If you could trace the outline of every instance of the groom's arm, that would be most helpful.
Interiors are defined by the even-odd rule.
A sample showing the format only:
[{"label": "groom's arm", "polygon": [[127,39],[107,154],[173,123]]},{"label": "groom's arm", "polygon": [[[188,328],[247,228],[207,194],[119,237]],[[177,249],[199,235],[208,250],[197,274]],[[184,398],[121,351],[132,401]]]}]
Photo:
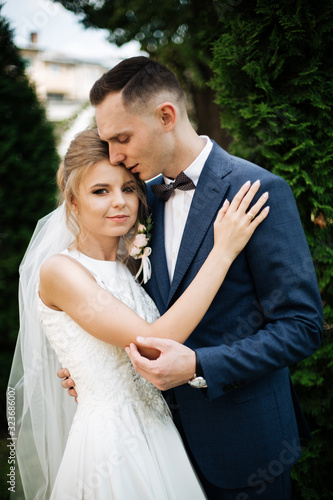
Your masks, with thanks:
[{"label": "groom's arm", "polygon": [[[322,327],[322,307],[312,260],[298,214],[295,202],[289,186],[281,179],[270,176],[270,180],[261,186],[270,192],[270,216],[259,231],[255,233],[246,248],[246,252],[250,270],[255,286],[258,300],[265,312],[264,325],[254,335],[238,339],[228,345],[224,343],[219,346],[200,348],[197,352],[208,386],[207,397],[211,399],[218,397],[239,386],[250,382],[280,368],[293,364],[310,355],[320,346]],[[133,346],[130,355],[136,370],[162,390],[181,385],[190,378],[189,373],[194,374],[193,366],[193,351],[184,346],[175,345],[166,341],[164,354],[156,361],[150,363],[140,357]],[[149,346],[159,348],[154,339],[146,339],[145,343],[149,342]],[[169,367],[172,362],[173,372],[171,377]],[[219,307],[215,300],[212,307]]]},{"label": "groom's arm", "polygon": [[[256,333],[215,347],[202,348],[197,351],[208,386],[207,397],[216,398],[233,389],[262,377],[273,371],[296,363],[312,354],[321,344],[323,323],[322,306],[312,259],[309,250],[299,217],[295,201],[290,188],[286,182],[279,178],[271,177],[262,188],[270,192],[270,217],[263,225],[260,231],[254,234],[245,250],[248,264],[256,291],[257,299],[261,307],[262,320]],[[251,323],[251,317],[242,317],[243,323]]]}]

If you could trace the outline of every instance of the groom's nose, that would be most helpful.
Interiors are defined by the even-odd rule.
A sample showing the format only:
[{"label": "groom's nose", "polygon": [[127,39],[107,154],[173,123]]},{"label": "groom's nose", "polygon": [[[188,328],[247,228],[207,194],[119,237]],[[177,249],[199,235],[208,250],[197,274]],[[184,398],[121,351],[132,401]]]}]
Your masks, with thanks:
[{"label": "groom's nose", "polygon": [[125,154],[122,153],[116,150],[114,146],[109,145],[109,155],[110,163],[115,166],[120,165],[118,164],[123,163],[126,157]]}]

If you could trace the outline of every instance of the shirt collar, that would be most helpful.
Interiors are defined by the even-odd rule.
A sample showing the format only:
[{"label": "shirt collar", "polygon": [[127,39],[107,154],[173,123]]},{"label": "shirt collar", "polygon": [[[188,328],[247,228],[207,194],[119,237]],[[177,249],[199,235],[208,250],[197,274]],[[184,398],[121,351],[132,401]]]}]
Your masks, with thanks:
[{"label": "shirt collar", "polygon": [[[184,172],[193,182],[196,186],[205,163],[211,151],[213,144],[209,137],[203,135],[199,137],[206,141],[206,145],[197,157],[192,163]],[[165,184],[169,184],[173,182],[173,180],[163,176]]]}]

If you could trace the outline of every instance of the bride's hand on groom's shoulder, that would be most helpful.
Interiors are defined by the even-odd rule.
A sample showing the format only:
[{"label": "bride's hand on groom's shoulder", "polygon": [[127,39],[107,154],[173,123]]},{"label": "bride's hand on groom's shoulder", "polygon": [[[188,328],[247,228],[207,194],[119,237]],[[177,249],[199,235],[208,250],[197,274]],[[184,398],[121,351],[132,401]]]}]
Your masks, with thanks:
[{"label": "bride's hand on groom's shoulder", "polygon": [[77,402],[77,397],[78,395],[74,387],[75,387],[75,383],[73,379],[71,377],[69,371],[65,368],[60,368],[57,373],[58,378],[62,379],[61,384],[64,389],[68,389],[68,394],[72,397],[74,397],[76,402]]},{"label": "bride's hand on groom's shoulder", "polygon": [[232,201],[226,200],[217,215],[214,225],[214,248],[222,250],[222,255],[227,258],[230,258],[231,262],[234,260],[247,243],[256,229],[267,216],[269,212],[269,207],[263,208],[267,201],[269,196],[268,192],[263,193],[253,205],[252,203],[260,188],[260,181],[258,180],[251,185],[250,180],[242,186],[234,197]]}]

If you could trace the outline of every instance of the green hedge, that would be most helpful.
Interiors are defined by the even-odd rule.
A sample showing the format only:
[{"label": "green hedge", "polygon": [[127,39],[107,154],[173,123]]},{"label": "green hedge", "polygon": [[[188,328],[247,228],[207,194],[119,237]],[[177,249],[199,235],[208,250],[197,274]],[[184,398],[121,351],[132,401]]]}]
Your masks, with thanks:
[{"label": "green hedge", "polygon": [[221,118],[222,124],[233,137],[231,152],[256,163],[286,179],[293,190],[315,265],[322,297],[326,322],[324,344],[318,352],[292,369],[295,386],[313,433],[313,440],[305,444],[304,456],[292,471],[295,482],[293,499],[320,500],[332,497],[330,471],[333,455],[330,445],[333,441],[332,420],[333,342],[332,337],[333,307],[333,123],[332,116],[333,94],[333,3],[329,0],[314,2],[310,0],[282,0],[278,1],[249,0],[227,4],[229,8],[223,8],[224,2],[215,2],[220,16],[221,35],[214,45],[212,67],[214,75],[211,85],[216,91],[217,102],[222,109]]},{"label": "green hedge", "polygon": [[[31,236],[37,220],[55,207],[55,174],[59,161],[56,151],[52,127],[46,120],[45,112],[37,98],[35,90],[26,78],[24,64],[13,42],[12,33],[7,22],[1,15],[2,6],[0,5],[0,179],[0,208],[1,218],[0,241],[0,381],[1,403],[4,407],[4,394],[7,383],[14,345],[18,331],[18,307],[17,300],[18,278],[18,268]],[[4,412],[2,411],[0,425],[2,429],[5,425]]]}]

